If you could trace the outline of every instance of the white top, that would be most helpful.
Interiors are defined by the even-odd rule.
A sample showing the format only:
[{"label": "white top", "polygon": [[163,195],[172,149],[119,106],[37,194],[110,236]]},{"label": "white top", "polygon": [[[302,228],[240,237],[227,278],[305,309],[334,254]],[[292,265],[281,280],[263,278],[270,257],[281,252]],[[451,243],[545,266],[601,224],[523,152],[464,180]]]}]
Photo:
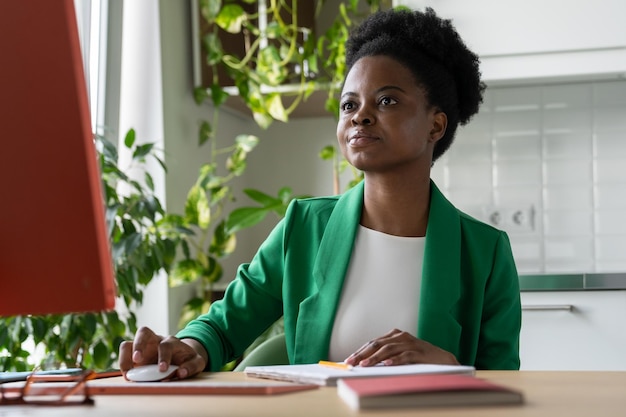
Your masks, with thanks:
[{"label": "white top", "polygon": [[402,237],[390,235],[359,226],[350,264],[347,273],[331,336],[329,355],[330,361],[342,361],[370,340],[379,337],[396,328],[416,336],[420,289],[425,242],[425,237]]}]

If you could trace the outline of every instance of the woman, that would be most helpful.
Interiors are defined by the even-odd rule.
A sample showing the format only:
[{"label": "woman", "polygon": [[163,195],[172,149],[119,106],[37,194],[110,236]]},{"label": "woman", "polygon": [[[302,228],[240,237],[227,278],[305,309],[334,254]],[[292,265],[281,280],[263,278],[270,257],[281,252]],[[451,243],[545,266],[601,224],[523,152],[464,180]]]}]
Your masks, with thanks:
[{"label": "woman", "polygon": [[219,370],[226,363],[238,357],[251,342],[279,317],[284,316],[286,344],[291,363],[311,363],[326,359],[364,366],[416,363],[464,364],[483,369],[519,369],[518,345],[521,316],[517,273],[506,234],[461,213],[445,198],[430,179],[431,164],[450,147],[458,124],[466,124],[478,110],[485,85],[480,80],[477,56],[467,49],[451,24],[427,8],[426,12],[394,11],[379,12],[366,20],[351,36],[347,44],[347,72],[341,96],[337,137],[343,156],[364,174],[364,181],[341,196],[294,201],[250,263],[242,265],[224,297],[175,336],[164,338],[143,327],[132,342],[124,342],[120,348],[120,367],[124,372],[134,366],[158,362],[162,370],[172,363],[180,366],[177,375],[181,379],[205,370]]}]

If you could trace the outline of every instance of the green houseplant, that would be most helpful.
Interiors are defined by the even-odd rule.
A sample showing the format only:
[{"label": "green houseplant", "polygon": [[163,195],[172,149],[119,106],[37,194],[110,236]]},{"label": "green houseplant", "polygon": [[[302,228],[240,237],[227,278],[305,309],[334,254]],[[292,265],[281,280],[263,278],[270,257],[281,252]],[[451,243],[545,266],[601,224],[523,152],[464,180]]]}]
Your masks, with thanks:
[{"label": "green houseplant", "polygon": [[[241,136],[233,146],[219,151],[231,153],[226,163],[227,175],[215,174],[216,163],[208,163],[202,167],[197,180],[189,191],[184,214],[166,212],[155,194],[152,177],[145,167],[147,158],[155,158],[165,171],[166,167],[153,143],[135,144],[135,131],[131,129],[125,137],[123,145],[131,155],[130,164],[122,168],[117,147],[104,137],[96,136],[95,140],[101,172],[107,223],[119,299],[123,308],[107,312],[0,318],[0,369],[11,371],[25,371],[39,365],[44,368],[80,367],[102,370],[115,366],[119,345],[122,341],[132,338],[137,329],[134,308],[143,301],[143,290],[157,272],[164,271],[174,279],[202,276],[209,285],[222,275],[218,259],[234,249],[235,232],[259,222],[268,212],[284,213],[285,204],[292,198],[289,189],[280,190],[278,199],[249,189],[247,193],[259,205],[235,210],[226,219],[220,211],[222,202],[230,195],[229,181],[244,170],[246,155],[256,142],[255,137]],[[217,218],[221,222],[211,237],[209,227]],[[127,174],[131,172],[143,172],[143,178],[140,182]],[[190,244],[195,245],[198,255],[195,259],[190,257]],[[208,237],[211,243],[203,250],[204,242]]]},{"label": "green houseplant", "polygon": [[[114,311],[95,313],[36,316],[23,316],[0,318],[0,369],[20,371],[31,369],[35,365],[53,368],[78,366],[95,369],[107,369],[115,363],[119,344],[136,332],[136,320],[132,304],[142,302],[144,287],[159,270],[168,271],[175,260],[177,237],[162,226],[161,221],[165,213],[154,191],[152,177],[147,172],[141,184],[127,175],[130,169],[142,168],[147,158],[155,158],[163,165],[152,144],[136,145],[135,132],[131,129],[125,137],[124,145],[132,155],[130,166],[120,168],[117,148],[105,138],[99,136],[95,138],[102,179],[106,209],[106,217],[120,302],[126,307],[125,312]],[[34,363],[33,350],[37,351],[41,357],[41,363]]]},{"label": "green houseplant", "polygon": [[[196,88],[196,101],[201,102],[208,98],[217,109],[232,95],[238,96],[251,112],[258,125],[266,129],[274,120],[286,122],[293,111],[315,91],[327,91],[326,108],[330,114],[336,115],[338,111],[338,101],[336,94],[345,74],[344,45],[352,26],[365,16],[381,8],[390,8],[391,0],[349,0],[337,1],[321,0],[313,1],[291,0],[197,0],[203,22],[200,35],[205,66],[210,70],[203,85]],[[316,33],[315,23],[322,11],[333,7],[337,8],[331,14],[335,17],[323,33]],[[235,52],[221,41],[230,35],[235,35],[244,45],[244,50]],[[315,13],[315,20],[307,26],[299,21],[302,17],[299,10],[306,6]],[[202,128],[211,132],[211,126],[207,124]]]},{"label": "green houseplant", "polygon": [[[236,249],[236,234],[241,230],[253,226],[262,220],[270,213],[274,213],[279,217],[283,216],[287,206],[292,199],[303,196],[294,196],[290,188],[286,187],[281,188],[275,197],[257,190],[247,189],[243,192],[255,202],[254,206],[240,207],[231,211],[225,210],[226,205],[234,199],[231,180],[244,172],[247,155],[258,142],[258,138],[248,135],[238,135],[233,145],[222,148],[217,147],[217,140],[211,140],[211,160],[201,166],[197,179],[188,192],[185,207],[184,214],[166,214],[163,224],[180,243],[180,255],[169,274],[170,287],[192,282],[199,282],[199,294],[184,305],[178,327],[183,327],[189,320],[208,310],[213,296],[213,285],[223,277],[221,260]],[[219,157],[223,154],[229,154],[221,167]]]}]

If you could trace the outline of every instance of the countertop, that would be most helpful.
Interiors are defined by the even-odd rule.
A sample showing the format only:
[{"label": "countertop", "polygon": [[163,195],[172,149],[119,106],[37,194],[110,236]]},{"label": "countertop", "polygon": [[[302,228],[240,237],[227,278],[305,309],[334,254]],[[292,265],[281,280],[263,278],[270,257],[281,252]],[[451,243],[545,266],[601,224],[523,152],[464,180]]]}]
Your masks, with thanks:
[{"label": "countertop", "polygon": [[551,274],[519,275],[520,291],[576,291],[599,290],[626,290],[626,273],[578,273],[574,274]]}]

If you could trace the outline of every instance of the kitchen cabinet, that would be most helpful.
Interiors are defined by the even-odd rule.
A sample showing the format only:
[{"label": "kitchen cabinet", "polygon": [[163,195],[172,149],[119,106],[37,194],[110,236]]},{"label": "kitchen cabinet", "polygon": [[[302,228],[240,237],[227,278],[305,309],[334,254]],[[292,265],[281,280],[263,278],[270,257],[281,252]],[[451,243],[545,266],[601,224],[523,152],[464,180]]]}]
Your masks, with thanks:
[{"label": "kitchen cabinet", "polygon": [[542,291],[521,293],[522,307],[522,326],[520,344],[521,370],[626,370],[626,290],[609,290],[607,291]]},{"label": "kitchen cabinet", "polygon": [[403,4],[415,9],[431,7],[442,17],[452,19],[455,26],[470,48],[480,55],[483,78],[491,85],[499,82],[508,83],[522,80],[583,79],[620,78],[626,71],[626,27],[623,23],[623,18],[626,14],[626,3],[622,0],[606,0],[598,1],[584,0],[574,3],[567,0],[552,0],[548,2],[540,0],[510,1],[472,0],[394,0],[395,5]]}]

